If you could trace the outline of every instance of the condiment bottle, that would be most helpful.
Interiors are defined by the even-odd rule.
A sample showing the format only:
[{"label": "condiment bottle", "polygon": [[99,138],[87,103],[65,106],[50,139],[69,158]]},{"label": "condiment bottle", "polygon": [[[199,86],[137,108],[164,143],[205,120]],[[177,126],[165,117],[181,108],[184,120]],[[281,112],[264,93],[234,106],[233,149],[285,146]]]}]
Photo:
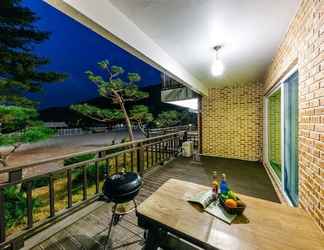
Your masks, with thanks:
[{"label": "condiment bottle", "polygon": [[228,186],[226,179],[226,176],[224,172],[222,175],[222,179],[220,185],[220,192],[223,193],[227,193],[229,189]]},{"label": "condiment bottle", "polygon": [[213,175],[212,186],[213,198],[216,199],[217,199],[218,192],[219,186],[217,179],[217,172],[215,171],[213,171]]}]

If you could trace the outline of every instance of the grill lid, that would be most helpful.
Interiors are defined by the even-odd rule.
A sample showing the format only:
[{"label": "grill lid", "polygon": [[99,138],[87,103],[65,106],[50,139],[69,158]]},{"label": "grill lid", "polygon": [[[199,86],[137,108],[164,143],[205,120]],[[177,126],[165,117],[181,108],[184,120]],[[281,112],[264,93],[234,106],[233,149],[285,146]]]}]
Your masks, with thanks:
[{"label": "grill lid", "polygon": [[132,200],[137,194],[142,184],[142,178],[136,173],[131,172],[127,172],[125,173],[121,173],[115,174],[109,177],[107,177],[104,183],[103,190],[104,195],[108,197],[111,200],[115,202],[120,202],[122,199],[127,201],[128,200]]}]

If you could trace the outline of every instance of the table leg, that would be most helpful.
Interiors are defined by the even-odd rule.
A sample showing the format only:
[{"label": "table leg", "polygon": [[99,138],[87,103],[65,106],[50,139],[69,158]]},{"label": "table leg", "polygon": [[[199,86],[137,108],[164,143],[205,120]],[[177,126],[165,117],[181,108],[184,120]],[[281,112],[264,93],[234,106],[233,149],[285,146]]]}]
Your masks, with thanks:
[{"label": "table leg", "polygon": [[144,250],[157,250],[159,246],[158,241],[159,243],[159,230],[155,228],[150,228],[147,232],[145,244]]}]

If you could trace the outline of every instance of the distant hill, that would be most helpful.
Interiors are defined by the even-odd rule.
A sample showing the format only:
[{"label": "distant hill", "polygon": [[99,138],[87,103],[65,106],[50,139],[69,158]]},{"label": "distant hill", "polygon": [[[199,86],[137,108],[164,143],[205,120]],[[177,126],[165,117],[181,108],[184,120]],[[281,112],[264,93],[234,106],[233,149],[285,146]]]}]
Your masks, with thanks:
[{"label": "distant hill", "polygon": [[[54,107],[46,109],[40,111],[40,120],[47,122],[65,122],[70,125],[74,124],[89,126],[100,125],[100,123],[94,121],[83,116],[78,113],[73,111],[67,106],[65,107]],[[144,99],[135,103],[138,104],[143,104],[148,106],[150,110],[154,117],[163,111],[174,110],[182,111],[187,109],[172,105],[161,102],[161,95],[160,97],[161,89],[161,85],[148,86],[140,89],[149,93],[149,98]],[[87,103],[98,107],[107,108],[115,105],[107,99],[102,97],[98,97],[81,103]],[[135,105],[132,102],[131,105]]]}]

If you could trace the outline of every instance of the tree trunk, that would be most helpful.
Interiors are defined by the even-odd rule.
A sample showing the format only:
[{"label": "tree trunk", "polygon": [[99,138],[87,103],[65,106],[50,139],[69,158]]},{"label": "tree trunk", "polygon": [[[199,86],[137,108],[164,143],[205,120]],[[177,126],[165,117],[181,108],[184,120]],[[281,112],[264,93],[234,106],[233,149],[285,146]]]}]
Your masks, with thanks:
[{"label": "tree trunk", "polygon": [[127,112],[123,103],[121,103],[121,107],[123,111],[125,118],[125,120],[127,127],[130,140],[130,141],[134,141],[134,137],[131,123],[129,118]]},{"label": "tree trunk", "polygon": [[123,113],[124,113],[124,116],[126,124],[128,131],[130,141],[134,141],[134,137],[131,123],[127,112],[123,101],[121,97],[118,93],[114,92],[116,93],[114,93],[117,98]]}]

